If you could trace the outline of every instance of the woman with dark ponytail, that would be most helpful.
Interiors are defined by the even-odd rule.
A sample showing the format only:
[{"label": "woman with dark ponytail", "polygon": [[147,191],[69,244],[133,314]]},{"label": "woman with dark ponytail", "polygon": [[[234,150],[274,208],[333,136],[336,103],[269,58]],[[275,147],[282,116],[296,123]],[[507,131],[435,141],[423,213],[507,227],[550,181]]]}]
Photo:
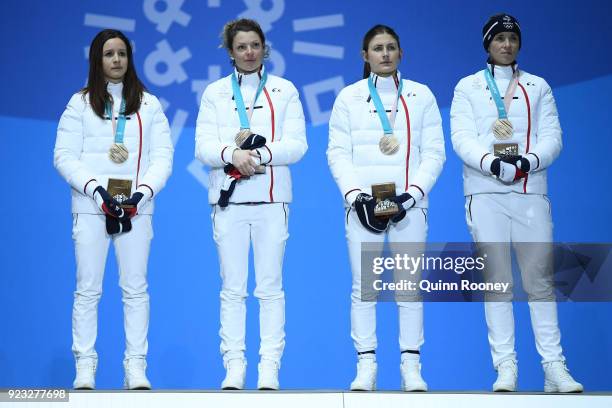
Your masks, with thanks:
[{"label": "woman with dark ponytail", "polygon": [[86,87],[72,96],[59,122],[53,162],[61,175],[71,185],[73,222],[72,234],[75,244],[77,275],[73,309],[73,351],[76,361],[76,377],[73,385],[75,389],[94,389],[98,357],[95,348],[97,332],[97,312],[109,244],[113,242],[119,268],[119,282],[123,295],[126,344],[124,363],[125,373],[124,386],[128,389],[150,389],[151,385],[146,376],[147,337],[149,318],[149,296],[147,292],[147,266],[152,230],[153,196],[163,188],[171,172],[173,151],[168,122],[156,97],[147,93],[135,70],[130,42],[121,31],[106,29],[97,34],[91,44],[89,54],[89,77]]},{"label": "woman with dark ponytail", "polygon": [[[361,271],[362,244],[366,243],[372,251],[381,254],[386,237],[393,253],[407,252],[420,255],[427,235],[427,222],[428,194],[435,183],[445,161],[444,142],[440,115],[435,98],[427,86],[402,78],[398,68],[403,53],[399,37],[391,27],[378,25],[370,29],[363,38],[364,79],[344,88],[336,98],[329,125],[328,163],[344,199],[346,232],[352,273],[351,318],[351,333],[358,356],[357,373],[350,390],[375,390],[377,369],[376,356],[376,301],[378,293],[365,290],[373,272]],[[423,305],[417,291],[395,291],[399,314],[399,341],[401,356],[400,371],[403,391],[427,391],[427,385],[420,374],[420,348],[423,343]],[[420,270],[406,279],[418,281]],[[384,191],[379,197],[374,197],[379,189]],[[411,243],[400,248],[399,243]]]}]

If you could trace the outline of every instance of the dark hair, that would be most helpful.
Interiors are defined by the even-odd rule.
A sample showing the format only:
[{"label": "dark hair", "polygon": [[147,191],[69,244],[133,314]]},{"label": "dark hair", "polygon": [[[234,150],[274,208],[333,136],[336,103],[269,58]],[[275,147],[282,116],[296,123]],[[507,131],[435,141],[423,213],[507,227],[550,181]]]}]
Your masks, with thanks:
[{"label": "dark hair", "polygon": [[102,65],[104,44],[109,40],[115,38],[119,38],[125,43],[127,52],[128,64],[126,73],[123,79],[123,88],[122,95],[126,102],[125,112],[127,116],[139,111],[145,87],[138,77],[134,67],[132,47],[128,39],[122,32],[112,29],[105,29],[98,33],[94,38],[90,46],[89,53],[89,73],[87,85],[82,91],[84,95],[89,94],[89,98],[92,109],[99,117],[104,118],[106,101],[112,101],[112,96],[108,93],[106,86],[107,82],[105,78]]},{"label": "dark hair", "polygon": [[[397,34],[391,27],[382,24],[378,24],[371,28],[365,35],[363,39],[362,46],[362,50],[366,52],[368,51],[369,44],[376,35],[381,34],[388,34],[392,36],[397,42],[399,48],[401,49],[399,36]],[[363,78],[369,77],[371,70],[369,62],[364,62]]]},{"label": "dark hair", "polygon": [[225,48],[228,52],[232,50],[234,38],[239,31],[246,32],[253,31],[257,33],[261,40],[264,51],[264,58],[267,58],[269,54],[269,50],[265,42],[265,35],[260,25],[255,20],[243,18],[244,19],[239,19],[230,21],[225,24],[220,35],[221,41],[220,48]]}]

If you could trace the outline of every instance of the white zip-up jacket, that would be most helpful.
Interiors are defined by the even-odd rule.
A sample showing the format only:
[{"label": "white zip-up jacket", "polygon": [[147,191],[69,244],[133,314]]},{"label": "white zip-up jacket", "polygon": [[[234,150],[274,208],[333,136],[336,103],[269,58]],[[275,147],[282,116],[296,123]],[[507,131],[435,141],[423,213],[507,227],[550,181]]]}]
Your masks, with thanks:
[{"label": "white zip-up jacket", "polygon": [[[541,194],[547,194],[546,169],[558,156],[562,147],[561,131],[555,101],[550,87],[544,79],[519,70],[519,82],[507,115],[515,130],[511,139],[498,141],[492,133],[492,125],[498,117],[497,108],[488,88],[483,70],[460,80],[455,89],[451,110],[451,125],[452,143],[455,151],[463,161],[464,195],[483,193],[504,193],[511,192]],[[495,178],[490,171],[491,162],[495,159],[493,155],[495,143],[518,143],[518,152],[530,161],[531,169],[526,178],[522,179],[508,186]],[[500,93],[503,97],[513,74],[513,67],[504,67],[495,65],[493,70],[494,78]]]},{"label": "white zip-up jacket", "polygon": [[[94,190],[99,185],[107,189],[108,178],[127,179],[132,180],[132,194],[137,188],[145,193],[146,202],[139,205],[139,214],[152,214],[154,209],[153,197],[164,187],[172,169],[173,149],[168,122],[158,99],[149,93],[144,93],[139,112],[128,116],[125,123],[124,144],[130,154],[124,163],[118,164],[110,160],[108,153],[115,140],[111,118],[101,119],[91,108],[88,96],[79,92],[72,96],[59,122],[54,153],[54,165],[61,175],[72,187],[72,213],[99,214],[103,213],[93,199]],[[110,83],[106,87],[116,103],[113,104],[114,116],[118,116],[123,85]]]},{"label": "white zip-up jacket", "polygon": [[[289,80],[268,74],[266,84],[256,101],[250,123],[251,132],[266,137],[266,145],[258,150],[265,168],[265,174],[255,174],[249,178],[238,180],[229,203],[253,203],[292,202],[292,186],[289,165],[301,160],[307,149],[304,116],[297,89]],[[196,137],[195,156],[203,163],[211,167],[209,178],[209,202],[215,205],[218,201],[222,185],[225,179],[224,166],[231,163],[233,151],[237,149],[234,138],[240,129],[240,121],[232,93],[231,74],[210,84],[204,91],[196,124]],[[245,106],[248,110],[259,83],[260,73],[244,75],[236,72]]]},{"label": "white zip-up jacket", "polygon": [[[441,172],[445,159],[444,140],[440,113],[434,96],[427,86],[404,78],[402,94],[397,104],[397,112],[394,127],[394,135],[400,143],[399,151],[392,155],[384,155],[379,148],[379,142],[383,134],[383,129],[374,104],[370,97],[367,78],[345,87],[336,98],[329,123],[329,142],[327,152],[328,162],[335,180],[345,200],[345,206],[351,206],[359,192],[371,194],[371,184],[395,182],[397,195],[407,191],[415,199],[417,207],[428,208],[428,194]],[[397,88],[392,77],[385,78],[371,74],[383,104],[389,114],[397,94]]]}]

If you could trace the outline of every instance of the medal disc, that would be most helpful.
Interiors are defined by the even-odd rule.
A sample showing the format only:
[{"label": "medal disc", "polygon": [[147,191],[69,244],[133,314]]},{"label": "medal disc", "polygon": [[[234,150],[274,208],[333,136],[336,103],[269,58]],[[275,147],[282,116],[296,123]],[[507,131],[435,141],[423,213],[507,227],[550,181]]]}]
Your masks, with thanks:
[{"label": "medal disc", "polygon": [[235,142],[238,147],[240,147],[244,142],[252,133],[248,128],[246,129],[242,129],[236,134],[235,138]]},{"label": "medal disc", "polygon": [[399,143],[396,137],[392,134],[386,134],[381,137],[379,143],[379,147],[382,153],[386,155],[392,155],[396,153],[399,149]]},{"label": "medal disc", "polygon": [[128,151],[124,144],[114,143],[111,147],[109,151],[109,156],[110,160],[114,162],[119,164],[125,162],[129,155]]},{"label": "medal disc", "polygon": [[497,119],[494,123],[492,129],[494,136],[499,140],[505,140],[511,138],[513,134],[513,127],[511,122],[507,119]]}]

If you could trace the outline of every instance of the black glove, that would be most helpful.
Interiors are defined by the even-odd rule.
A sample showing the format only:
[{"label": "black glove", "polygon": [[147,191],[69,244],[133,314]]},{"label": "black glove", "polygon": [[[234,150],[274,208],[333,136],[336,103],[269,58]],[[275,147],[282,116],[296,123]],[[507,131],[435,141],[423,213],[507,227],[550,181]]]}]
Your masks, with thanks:
[{"label": "black glove", "polygon": [[240,145],[240,149],[245,150],[252,150],[263,147],[266,143],[266,138],[260,135],[256,134],[252,134]]},{"label": "black glove", "polygon": [[381,233],[386,230],[389,222],[388,218],[383,219],[375,218],[374,211],[376,204],[376,199],[370,195],[365,193],[361,193],[355,198],[354,206],[360,221],[365,228],[370,231],[376,233]]},{"label": "black glove", "polygon": [[[225,171],[227,174],[226,176],[220,192],[220,196],[218,201],[218,205],[223,208],[228,206],[230,198],[235,188],[237,181],[243,177],[242,175],[233,165],[226,165]],[[228,166],[232,167],[228,169]]]},{"label": "black glove", "polygon": [[397,196],[388,199],[397,204],[399,208],[399,212],[391,218],[391,222],[397,223],[404,219],[406,215],[406,211],[412,208],[416,203],[415,199],[407,192]]},{"label": "black glove", "polygon": [[106,214],[112,217],[118,218],[124,216],[124,212],[120,205],[118,201],[111,197],[109,193],[102,186],[98,186],[94,191],[93,197],[96,202],[102,211]]},{"label": "black glove", "polygon": [[523,177],[525,177],[525,173],[520,170],[515,163],[508,162],[505,158],[510,157],[517,157],[515,156],[504,156],[504,160],[498,157],[491,164],[491,172],[501,181],[506,184],[511,184],[517,181]]},{"label": "black glove", "polygon": [[106,230],[109,235],[124,233],[131,231],[132,227],[131,219],[128,217],[124,217],[120,219],[106,214]]},{"label": "black glove", "polygon": [[130,198],[122,202],[121,205],[124,211],[124,215],[122,218],[122,220],[126,218],[133,218],[138,212],[138,205],[144,196],[142,192],[135,192]]},{"label": "black glove", "polygon": [[517,166],[517,168],[525,174],[529,172],[531,166],[529,160],[524,157],[520,155],[505,155],[500,157],[501,161]]}]

